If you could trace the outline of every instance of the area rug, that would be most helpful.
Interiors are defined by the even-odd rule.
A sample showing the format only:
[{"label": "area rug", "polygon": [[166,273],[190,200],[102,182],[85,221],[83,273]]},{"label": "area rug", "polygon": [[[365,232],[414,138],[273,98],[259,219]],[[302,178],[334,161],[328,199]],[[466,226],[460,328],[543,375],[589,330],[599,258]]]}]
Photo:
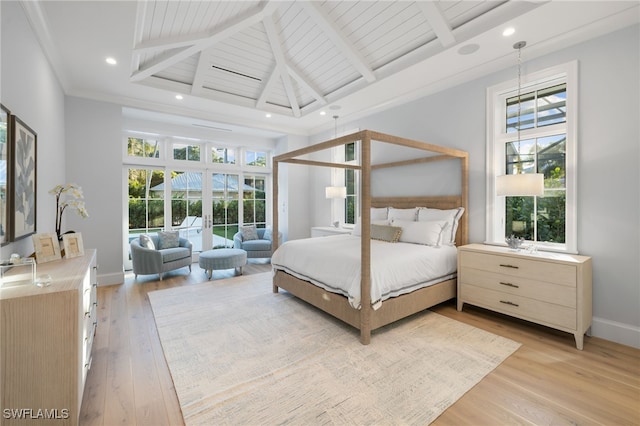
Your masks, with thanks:
[{"label": "area rug", "polygon": [[191,425],[354,424],[429,424],[519,347],[518,343],[429,311],[425,311],[374,332],[370,345],[359,344],[359,332],[283,291],[277,294],[271,292],[271,272],[149,292],[158,331],[186,424]]}]

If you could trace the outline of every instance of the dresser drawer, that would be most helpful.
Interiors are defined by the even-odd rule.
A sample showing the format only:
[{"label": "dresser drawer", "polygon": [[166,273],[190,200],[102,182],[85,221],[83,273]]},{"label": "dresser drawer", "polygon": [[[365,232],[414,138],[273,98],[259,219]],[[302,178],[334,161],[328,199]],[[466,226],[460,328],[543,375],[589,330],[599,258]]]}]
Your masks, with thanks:
[{"label": "dresser drawer", "polygon": [[460,264],[461,268],[471,268],[500,274],[533,279],[541,281],[574,287],[576,286],[576,270],[575,266],[545,261],[537,261],[522,257],[514,256],[506,256],[466,251],[461,251],[460,256]]},{"label": "dresser drawer", "polygon": [[463,300],[469,303],[499,312],[545,325],[563,328],[567,330],[576,330],[576,310],[571,308],[520,296],[462,283],[461,288],[461,292]]},{"label": "dresser drawer", "polygon": [[459,274],[459,278],[463,284],[469,284],[496,291],[534,299],[564,306],[576,309],[576,288],[568,286],[516,276],[501,274],[477,269],[463,268]]}]

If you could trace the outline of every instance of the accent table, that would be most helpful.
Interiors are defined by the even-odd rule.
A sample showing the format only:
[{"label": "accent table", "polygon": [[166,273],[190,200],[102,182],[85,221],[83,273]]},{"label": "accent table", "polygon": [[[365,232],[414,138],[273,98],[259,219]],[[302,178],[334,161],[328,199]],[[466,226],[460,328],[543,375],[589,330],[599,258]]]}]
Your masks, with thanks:
[{"label": "accent table", "polygon": [[516,251],[505,247],[477,244],[470,244],[458,248],[458,287],[457,310],[461,312],[464,302],[574,334],[577,349],[583,350],[584,335],[591,326],[592,316],[592,257],[565,254],[561,253]]}]

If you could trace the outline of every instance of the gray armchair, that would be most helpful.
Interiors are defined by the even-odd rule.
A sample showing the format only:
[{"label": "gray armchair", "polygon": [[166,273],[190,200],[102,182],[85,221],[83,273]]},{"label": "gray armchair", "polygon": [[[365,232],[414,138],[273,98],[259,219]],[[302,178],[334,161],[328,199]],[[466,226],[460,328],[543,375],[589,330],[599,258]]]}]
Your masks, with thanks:
[{"label": "gray armchair", "polygon": [[[264,232],[268,230],[264,228],[257,228],[258,240],[243,240],[241,232],[237,232],[233,237],[234,243],[234,248],[245,250],[247,253],[247,258],[271,258],[272,254],[272,244],[271,235],[270,231],[266,237]],[[280,231],[278,236],[280,241],[282,237],[282,233]]]},{"label": "gray armchair", "polygon": [[[139,238],[135,238],[130,244],[131,255],[135,279],[138,275],[153,274],[158,274],[161,281],[163,277],[163,273],[188,266],[191,273],[192,255],[192,245],[190,241],[184,238],[179,238],[179,247],[162,249],[151,249],[141,246]],[[159,239],[157,235],[149,235],[156,247],[158,247]]]}]

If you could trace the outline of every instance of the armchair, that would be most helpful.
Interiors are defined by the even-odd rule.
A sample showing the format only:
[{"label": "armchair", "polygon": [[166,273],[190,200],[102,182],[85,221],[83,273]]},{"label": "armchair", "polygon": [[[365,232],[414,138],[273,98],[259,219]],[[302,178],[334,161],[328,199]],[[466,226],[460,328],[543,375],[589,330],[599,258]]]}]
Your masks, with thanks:
[{"label": "armchair", "polygon": [[[158,274],[161,281],[165,272],[188,266],[191,273],[192,255],[192,245],[190,241],[184,238],[179,238],[179,247],[162,249],[152,248],[147,248],[141,245],[140,238],[136,238],[131,241],[130,246],[133,270],[136,279],[139,274]],[[153,241],[155,247],[159,247],[159,238],[156,234],[147,236]]]},{"label": "armchair", "polygon": [[[234,248],[245,250],[247,253],[247,258],[271,258],[272,252],[272,236],[271,229],[257,228],[258,239],[252,240],[243,240],[241,231],[237,232],[233,237],[234,243]],[[283,235],[280,231],[278,237],[280,241]]]}]

